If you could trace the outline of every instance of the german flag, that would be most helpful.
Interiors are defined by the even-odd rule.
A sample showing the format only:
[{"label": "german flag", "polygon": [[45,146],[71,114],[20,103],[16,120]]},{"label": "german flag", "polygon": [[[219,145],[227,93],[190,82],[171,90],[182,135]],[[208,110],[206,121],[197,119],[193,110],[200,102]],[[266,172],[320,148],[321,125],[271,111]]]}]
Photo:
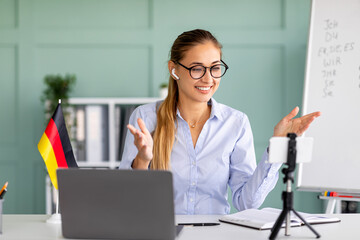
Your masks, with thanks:
[{"label": "german flag", "polygon": [[63,114],[60,103],[59,103],[54,113],[47,126],[47,127],[38,144],[38,149],[41,155],[45,162],[52,183],[57,190],[58,188],[56,173],[56,168],[62,168],[77,167],[70,141],[67,131]]}]

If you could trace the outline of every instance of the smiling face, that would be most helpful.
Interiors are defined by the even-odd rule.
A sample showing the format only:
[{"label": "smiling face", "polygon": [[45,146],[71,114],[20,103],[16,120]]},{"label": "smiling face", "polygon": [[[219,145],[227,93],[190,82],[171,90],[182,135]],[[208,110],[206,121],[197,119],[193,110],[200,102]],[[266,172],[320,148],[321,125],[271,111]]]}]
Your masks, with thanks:
[{"label": "smiling face", "polygon": [[[183,67],[178,64],[170,63],[169,64],[169,69],[171,72],[174,67],[175,69],[175,73],[180,79],[176,81],[178,86],[179,92],[179,102],[198,103],[207,103],[216,91],[218,87],[220,82],[220,78],[213,78],[210,73],[210,69],[208,67],[205,74],[202,78],[194,80],[190,75],[189,70]],[[179,62],[188,68],[195,66],[211,67],[217,64],[220,64],[221,56],[221,50],[211,42],[208,41],[204,43],[196,45],[187,51],[184,56]]]}]

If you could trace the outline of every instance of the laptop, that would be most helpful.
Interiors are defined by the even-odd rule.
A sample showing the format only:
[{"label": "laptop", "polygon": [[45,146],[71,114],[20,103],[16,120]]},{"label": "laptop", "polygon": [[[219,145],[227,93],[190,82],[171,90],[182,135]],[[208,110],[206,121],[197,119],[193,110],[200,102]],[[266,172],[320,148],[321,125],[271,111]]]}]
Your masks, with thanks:
[{"label": "laptop", "polygon": [[62,233],[65,238],[110,239],[126,239],[130,240],[135,239],[175,239],[176,233],[181,229],[176,229],[175,224],[172,175],[169,171],[156,171],[93,169],[78,169],[58,169],[57,173],[59,192],[59,198],[60,210],[62,221]]}]

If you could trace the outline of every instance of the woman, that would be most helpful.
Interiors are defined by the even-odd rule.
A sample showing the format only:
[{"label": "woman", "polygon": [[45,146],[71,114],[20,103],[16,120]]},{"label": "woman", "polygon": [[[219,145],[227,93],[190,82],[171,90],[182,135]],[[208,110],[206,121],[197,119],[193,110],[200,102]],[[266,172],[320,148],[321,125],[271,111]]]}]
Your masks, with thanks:
[{"label": "woman", "polygon": [[[128,133],[120,168],[137,169],[171,170],[173,175],[175,210],[176,214],[229,214],[230,208],[227,198],[227,186],[231,187],[233,204],[239,211],[249,208],[258,208],[263,202],[268,193],[274,188],[278,178],[278,170],[282,164],[274,164],[266,163],[268,155],[266,150],[261,161],[257,167],[252,134],[249,121],[245,114],[215,101],[212,97],[218,88],[221,78],[225,73],[228,67],[222,60],[221,45],[209,31],[196,29],[182,34],[176,39],[171,49],[171,58],[168,63],[168,67],[170,74],[168,95],[163,102],[153,103],[141,106],[136,109],[130,118],[128,128],[131,134]],[[293,120],[299,110],[297,106],[292,112],[279,122],[274,129],[274,136],[286,136],[288,132],[294,132],[300,135],[308,128],[310,124],[321,113],[317,112]]]}]

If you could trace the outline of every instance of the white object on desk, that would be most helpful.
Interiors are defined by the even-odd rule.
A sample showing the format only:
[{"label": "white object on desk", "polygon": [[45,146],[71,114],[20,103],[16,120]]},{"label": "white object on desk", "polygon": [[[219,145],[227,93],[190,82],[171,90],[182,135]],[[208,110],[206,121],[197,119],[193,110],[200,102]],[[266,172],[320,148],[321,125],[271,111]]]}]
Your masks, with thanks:
[{"label": "white object on desk", "polygon": [[[282,209],[272,208],[264,208],[262,209],[247,209],[243,211],[237,213],[226,215],[219,219],[222,220],[220,221],[247,227],[251,227],[259,230],[272,229],[274,225],[282,211]],[[310,224],[330,223],[339,222],[341,219],[334,217],[325,217],[322,215],[299,212],[300,215]],[[292,212],[291,211],[290,220],[290,225],[291,227],[304,225],[305,223]],[[285,221],[282,226],[285,227]]]},{"label": "white object on desk", "polygon": [[54,224],[61,224],[61,214],[59,212],[59,194],[58,190],[53,187],[53,191],[56,196],[56,211],[55,213],[51,215],[51,217],[46,220],[47,223]]}]

